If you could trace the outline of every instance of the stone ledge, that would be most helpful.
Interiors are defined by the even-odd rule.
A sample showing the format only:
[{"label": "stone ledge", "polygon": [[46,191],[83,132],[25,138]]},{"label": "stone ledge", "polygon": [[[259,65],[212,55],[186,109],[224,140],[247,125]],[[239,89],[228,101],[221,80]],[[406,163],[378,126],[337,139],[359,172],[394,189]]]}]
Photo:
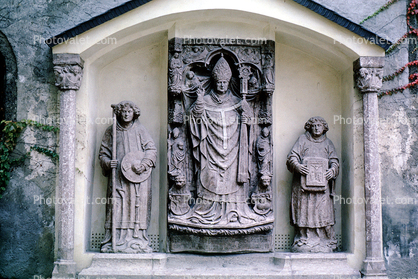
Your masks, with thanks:
[{"label": "stone ledge", "polygon": [[360,272],[350,267],[347,262],[347,253],[332,253],[304,254],[286,252],[282,253],[258,253],[234,255],[206,255],[184,254],[165,254],[161,253],[143,254],[96,254],[93,258],[92,265],[88,268],[82,270],[78,276],[79,279],[144,278],[241,278],[339,278],[350,279],[360,278]]}]

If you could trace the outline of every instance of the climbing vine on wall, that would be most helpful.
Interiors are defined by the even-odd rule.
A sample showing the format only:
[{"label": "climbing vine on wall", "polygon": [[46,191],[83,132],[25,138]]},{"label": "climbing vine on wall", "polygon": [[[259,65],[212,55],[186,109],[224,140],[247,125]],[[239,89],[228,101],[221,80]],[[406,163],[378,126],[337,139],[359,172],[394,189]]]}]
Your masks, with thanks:
[{"label": "climbing vine on wall", "polygon": [[[46,132],[58,132],[59,128],[52,126],[43,124],[32,120],[8,121],[3,120],[1,123],[2,128],[0,146],[0,199],[3,193],[6,189],[6,187],[10,180],[11,174],[14,168],[23,164],[25,160],[29,157],[31,152],[29,152],[22,154],[17,154],[13,152],[15,149],[19,138],[22,132],[26,127],[31,126]],[[30,144],[30,151],[35,151],[46,155],[55,160],[58,159],[58,155],[53,149],[44,147],[34,144]]]},{"label": "climbing vine on wall", "polygon": [[[407,39],[413,37],[416,41],[418,38],[418,30],[412,26],[410,21],[412,17],[418,15],[418,11],[417,7],[418,3],[418,0],[411,0],[409,4],[406,16],[406,20],[408,29],[408,32],[406,33],[395,43],[386,51],[386,55],[392,52],[399,47],[399,45]],[[409,76],[409,83],[405,85],[395,88],[389,90],[385,92],[380,92],[378,96],[381,97],[385,95],[391,95],[396,93],[403,92],[405,89],[410,88],[418,84],[418,73],[414,73]],[[383,77],[383,82],[392,80],[403,72],[404,72],[407,67],[418,66],[418,60],[410,62],[392,74]],[[393,4],[400,0],[391,0],[381,7],[375,13],[361,21],[360,24],[373,17],[377,15],[381,12],[389,8]],[[412,53],[418,50],[418,45],[412,52]]]},{"label": "climbing vine on wall", "polygon": [[362,20],[359,24],[361,24],[370,19],[376,16],[380,13],[386,10],[387,9],[393,4],[399,1],[400,0],[391,0],[385,4],[376,11],[376,12]]}]

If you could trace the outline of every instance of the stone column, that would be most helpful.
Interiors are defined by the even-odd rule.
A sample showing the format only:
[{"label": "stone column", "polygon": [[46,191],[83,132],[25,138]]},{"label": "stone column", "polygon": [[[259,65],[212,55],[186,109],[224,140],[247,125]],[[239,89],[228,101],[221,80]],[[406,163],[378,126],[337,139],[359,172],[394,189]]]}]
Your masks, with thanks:
[{"label": "stone column", "polygon": [[380,173],[379,165],[380,161],[378,149],[378,127],[379,123],[378,108],[378,99],[377,95],[382,85],[384,57],[360,57],[353,65],[355,76],[355,81],[358,89],[363,94],[364,134],[364,166],[365,176],[364,180],[366,204],[365,221],[366,253],[366,257],[363,262],[363,266],[361,272],[364,278],[387,278],[385,264],[382,251],[382,229],[381,196]]},{"label": "stone column", "polygon": [[76,128],[76,92],[80,87],[83,71],[83,61],[79,55],[75,54],[54,54],[53,59],[54,69],[56,81],[55,85],[60,89],[60,120],[59,153],[59,184],[57,188],[57,195],[63,203],[58,204],[56,223],[58,230],[56,242],[58,247],[57,258],[53,272],[53,278],[75,278],[76,272],[76,264],[74,260],[74,206],[75,184],[75,152],[76,146],[75,142]]}]

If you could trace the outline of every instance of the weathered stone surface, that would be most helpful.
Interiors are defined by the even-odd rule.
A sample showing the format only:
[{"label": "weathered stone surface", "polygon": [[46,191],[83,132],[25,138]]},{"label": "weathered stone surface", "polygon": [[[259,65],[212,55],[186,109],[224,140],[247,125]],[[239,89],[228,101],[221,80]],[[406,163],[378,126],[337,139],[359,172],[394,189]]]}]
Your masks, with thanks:
[{"label": "weathered stone surface", "polygon": [[[215,43],[202,45],[193,43],[193,39],[185,40],[174,38],[170,43],[168,83],[169,105],[168,174],[170,178],[168,223],[171,231],[176,235],[171,237],[171,251],[193,251],[213,253],[260,251],[271,251],[271,237],[264,239],[265,243],[255,246],[257,236],[244,236],[271,230],[273,221],[271,182],[272,173],[271,106],[271,95],[274,90],[274,43],[270,41],[266,44],[252,45],[246,44],[244,40],[237,40],[237,44],[220,45]],[[204,235],[201,240],[208,245],[199,245],[198,236],[194,236],[194,240],[188,239],[194,234]],[[232,245],[239,237],[241,245]],[[233,236],[230,242],[226,236]],[[183,170],[180,166],[187,166]],[[183,234],[176,234],[177,230]]]},{"label": "weathered stone surface", "polygon": [[[0,27],[1,31],[10,43],[12,52],[0,51],[10,61],[16,61],[16,71],[10,71],[8,81],[15,83],[15,93],[11,92],[14,98],[6,103],[11,112],[6,115],[8,120],[25,119],[36,120],[44,124],[52,124],[57,126],[59,119],[59,96],[58,89],[55,84],[51,50],[44,42],[44,40],[127,1],[123,0],[87,1],[48,1],[12,0],[0,2]],[[55,215],[56,193],[55,189],[57,168],[55,162],[45,155],[32,152],[32,156],[23,167],[16,168],[12,173],[10,182],[0,202],[0,277],[7,278],[32,278],[36,275],[46,278],[51,277],[54,263]],[[25,143],[54,148],[58,146],[55,134],[28,128],[23,134],[21,140]],[[25,147],[17,146],[17,152],[29,152]]]},{"label": "weathered stone surface", "polygon": [[[417,175],[418,155],[416,146],[418,130],[416,111],[418,104],[416,95],[407,90],[400,94],[379,99],[379,134],[381,165],[382,197],[391,202],[383,204],[383,240],[385,256],[389,267],[388,274],[393,277],[414,277],[416,273],[416,256],[418,252],[417,221]],[[15,115],[19,119],[27,118],[44,121],[59,118],[58,94],[55,87],[50,49],[42,42],[42,38],[46,39],[127,1],[123,0],[85,1],[76,0],[68,1],[49,1],[11,0],[0,3],[0,28],[10,42],[18,65],[18,77],[13,77],[17,86],[18,103]],[[8,189],[0,201],[0,275],[7,278],[27,278],[39,275],[50,278],[53,267],[54,215],[55,205],[42,202],[34,203],[34,197],[46,198],[55,198],[55,165],[48,158],[41,157],[31,161],[29,166],[14,170]],[[374,18],[365,22],[363,26],[394,42],[406,32],[405,14],[407,1],[402,0]],[[359,22],[385,4],[387,0],[364,1],[360,0],[314,0],[355,21]],[[386,57],[385,75],[392,73],[408,62],[408,46],[402,46],[399,50]],[[407,84],[409,73],[408,69],[394,81],[383,83],[385,90]],[[41,144],[52,145],[56,142],[53,134],[47,141],[38,132],[30,130],[25,135]]]},{"label": "weathered stone surface", "polygon": [[101,252],[106,253],[152,253],[147,233],[151,211],[151,171],[155,167],[157,156],[157,150],[154,142],[144,126],[139,122],[140,110],[133,102],[123,101],[116,105],[112,105],[114,114],[116,118],[112,126],[108,127],[103,137],[99,153],[100,164],[104,175],[109,178],[107,193],[108,202],[106,208],[105,238],[102,243]]},{"label": "weathered stone surface", "polygon": [[[105,254],[95,255],[91,266],[79,274],[80,279],[91,279],[107,277],[116,278],[167,278],[200,278],[204,279],[227,278],[295,278],[333,279],[337,278],[348,279],[359,278],[359,272],[351,268],[347,263],[347,253],[312,254],[278,253],[264,253],[237,255],[209,255],[163,254],[153,253],[155,254],[129,255]],[[117,270],[113,268],[116,264],[122,268]]]},{"label": "weathered stone surface", "polygon": [[[406,1],[400,1],[393,5],[386,11],[381,13],[375,17],[368,20],[362,24],[362,26],[376,33],[384,38],[394,42],[404,34],[404,29],[406,25],[404,18],[400,15],[405,15],[405,11]],[[347,18],[357,24],[367,17],[371,15],[389,1],[383,0],[378,0],[363,2],[338,0],[333,1],[325,0],[316,0],[314,1],[334,11],[342,16]],[[394,26],[398,27],[400,28],[394,28]]]},{"label": "weathered stone surface", "polygon": [[76,136],[76,92],[79,88],[81,84],[83,68],[83,61],[79,55],[67,54],[54,55],[53,63],[56,63],[54,67],[56,75],[56,81],[55,85],[59,87],[61,93],[60,98],[60,116],[63,121],[60,121],[60,150],[59,173],[58,198],[65,201],[58,205],[58,209],[60,213],[57,222],[58,231],[57,238],[57,259],[53,272],[53,278],[71,278],[75,277],[76,269],[76,264],[74,261],[74,222],[75,214],[74,210],[75,190],[75,166]]},{"label": "weathered stone surface", "polygon": [[335,194],[335,181],[339,173],[339,160],[333,143],[327,138],[326,134],[329,129],[326,121],[321,117],[311,117],[304,125],[306,132],[299,137],[289,153],[286,164],[288,168],[293,174],[291,205],[291,223],[295,227],[296,233],[292,247],[293,252],[311,253],[309,252],[333,252],[337,247],[337,242],[334,229],[335,220],[333,198]]},{"label": "weathered stone surface", "polygon": [[383,259],[381,238],[382,234],[381,192],[379,166],[380,160],[378,150],[379,145],[378,138],[378,128],[379,122],[377,93],[380,89],[382,85],[382,69],[384,65],[382,58],[362,57],[354,62],[354,68],[357,87],[363,95],[363,108],[364,122],[363,126],[364,148],[364,176],[365,198],[369,200],[366,204],[366,222],[365,226],[366,234],[366,258],[363,262],[362,275],[367,278],[378,276],[385,279],[386,273],[386,268]]},{"label": "weathered stone surface", "polygon": [[237,253],[260,252],[272,251],[272,245],[273,245],[271,229],[270,232],[244,235],[246,234],[236,235],[223,235],[213,236],[189,234],[182,234],[174,232],[171,232],[169,236],[169,252],[195,252],[197,251],[210,254],[213,253]]}]

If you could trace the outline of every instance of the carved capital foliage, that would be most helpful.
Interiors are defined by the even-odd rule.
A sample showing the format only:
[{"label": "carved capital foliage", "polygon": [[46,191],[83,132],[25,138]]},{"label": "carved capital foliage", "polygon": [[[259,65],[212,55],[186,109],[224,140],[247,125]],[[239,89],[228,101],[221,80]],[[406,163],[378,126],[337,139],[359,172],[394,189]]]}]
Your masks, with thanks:
[{"label": "carved capital foliage", "polygon": [[384,57],[361,57],[354,62],[354,74],[356,86],[361,92],[361,93],[365,93],[376,92],[380,90],[382,86],[383,72],[384,61]]},{"label": "carved capital foliage", "polygon": [[78,90],[81,84],[83,73],[83,65],[84,63],[80,56],[75,54],[54,54],[54,63],[55,85],[61,90]]}]

